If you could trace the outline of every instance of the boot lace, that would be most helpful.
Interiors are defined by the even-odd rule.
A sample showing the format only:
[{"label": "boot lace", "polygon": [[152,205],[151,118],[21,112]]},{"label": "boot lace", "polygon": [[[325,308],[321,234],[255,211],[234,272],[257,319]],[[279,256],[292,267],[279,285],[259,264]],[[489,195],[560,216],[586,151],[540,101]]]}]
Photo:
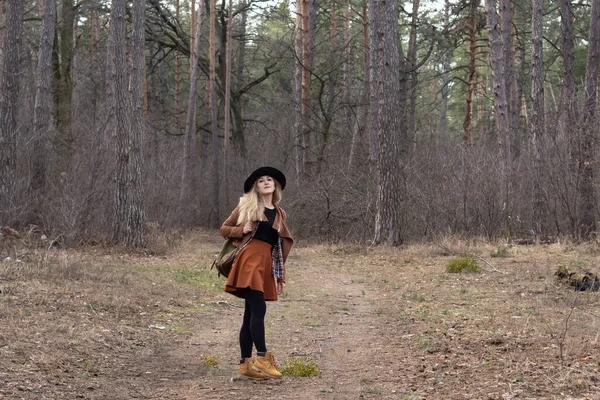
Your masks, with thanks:
[{"label": "boot lace", "polygon": [[276,369],[280,368],[279,367],[279,366],[276,362],[272,353],[268,352],[267,355],[267,359],[272,366]]}]

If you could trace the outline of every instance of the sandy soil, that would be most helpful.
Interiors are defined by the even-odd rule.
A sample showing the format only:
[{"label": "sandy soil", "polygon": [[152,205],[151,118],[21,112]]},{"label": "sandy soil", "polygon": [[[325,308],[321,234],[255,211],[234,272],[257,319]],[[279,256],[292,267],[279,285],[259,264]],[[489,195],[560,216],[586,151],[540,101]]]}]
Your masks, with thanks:
[{"label": "sandy soil", "polygon": [[317,362],[321,373],[311,377],[284,376],[282,380],[255,382],[236,380],[238,355],[237,337],[243,311],[241,301],[221,291],[223,280],[207,269],[221,241],[212,233],[198,233],[178,239],[160,256],[122,254],[104,249],[33,251],[17,254],[0,264],[0,398],[19,399],[407,399],[600,399],[600,298],[598,293],[578,293],[557,282],[552,274],[558,265],[577,265],[597,271],[597,249],[562,244],[509,248],[506,258],[490,258],[496,244],[448,242],[443,246],[456,251],[469,251],[491,263],[479,262],[486,270],[479,274],[448,274],[444,267],[451,256],[437,245],[415,245],[394,249],[380,247],[372,249],[351,245],[296,247],[288,263],[288,288],[281,300],[268,305],[266,325],[268,346],[280,364],[300,356]]}]

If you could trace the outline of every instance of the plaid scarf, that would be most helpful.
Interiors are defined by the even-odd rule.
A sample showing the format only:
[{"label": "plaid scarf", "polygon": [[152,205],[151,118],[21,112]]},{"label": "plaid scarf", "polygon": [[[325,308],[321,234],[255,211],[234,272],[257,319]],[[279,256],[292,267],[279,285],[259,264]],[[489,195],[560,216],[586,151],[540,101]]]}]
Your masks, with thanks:
[{"label": "plaid scarf", "polygon": [[285,268],[283,260],[282,245],[282,240],[279,236],[277,244],[273,247],[272,252],[272,272],[273,276],[279,280],[285,280]]}]

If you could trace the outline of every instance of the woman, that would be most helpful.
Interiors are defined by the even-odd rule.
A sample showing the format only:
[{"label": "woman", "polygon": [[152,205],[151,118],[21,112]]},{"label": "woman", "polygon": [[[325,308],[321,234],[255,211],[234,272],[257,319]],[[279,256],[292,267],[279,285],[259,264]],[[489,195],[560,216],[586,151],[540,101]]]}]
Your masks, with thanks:
[{"label": "woman", "polygon": [[[283,173],[273,167],[261,167],[253,172],[246,180],[244,186],[245,194],[241,197],[238,205],[223,224],[220,231],[225,238],[232,238],[238,247],[239,251],[225,285],[226,291],[245,300],[244,316],[239,336],[241,355],[239,372],[242,377],[253,379],[281,378],[281,374],[278,370],[272,353],[266,349],[264,320],[266,312],[266,301],[275,301],[283,292],[285,285],[285,261],[294,242],[286,225],[286,213],[277,205],[281,199],[281,191],[285,188],[286,180]],[[257,351],[256,362],[252,358],[253,344]]]}]

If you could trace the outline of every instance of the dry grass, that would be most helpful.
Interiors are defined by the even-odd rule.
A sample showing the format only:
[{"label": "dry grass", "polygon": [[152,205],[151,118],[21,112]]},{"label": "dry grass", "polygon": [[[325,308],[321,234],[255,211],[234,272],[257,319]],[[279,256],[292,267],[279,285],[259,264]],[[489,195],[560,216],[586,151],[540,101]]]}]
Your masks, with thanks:
[{"label": "dry grass", "polygon": [[[275,348],[278,360],[312,360],[320,369],[319,375],[290,381],[276,389],[282,398],[296,398],[300,393],[307,398],[407,398],[448,399],[514,398],[598,398],[600,383],[600,302],[598,293],[575,292],[557,282],[552,274],[558,265],[579,265],[598,274],[598,244],[579,245],[566,241],[550,245],[521,246],[447,238],[436,244],[418,244],[393,248],[383,246],[370,248],[349,244],[296,246],[288,263],[288,290],[277,304],[270,304],[266,323],[268,344]],[[0,264],[0,382],[0,397],[15,398],[102,398],[123,399],[135,397],[210,399],[225,398],[245,388],[238,382],[229,382],[227,376],[235,373],[237,331],[241,316],[241,301],[222,293],[223,280],[207,269],[222,240],[213,232],[199,231],[165,238],[163,250],[145,254],[130,254],[102,248],[73,250],[34,248]],[[489,262],[497,271],[488,268],[480,274],[447,274],[445,263],[459,252],[468,252]],[[272,383],[252,387],[256,395],[272,393]],[[373,367],[358,374],[353,368],[368,357]],[[509,248],[505,257],[491,258],[492,251],[502,246]]]}]

